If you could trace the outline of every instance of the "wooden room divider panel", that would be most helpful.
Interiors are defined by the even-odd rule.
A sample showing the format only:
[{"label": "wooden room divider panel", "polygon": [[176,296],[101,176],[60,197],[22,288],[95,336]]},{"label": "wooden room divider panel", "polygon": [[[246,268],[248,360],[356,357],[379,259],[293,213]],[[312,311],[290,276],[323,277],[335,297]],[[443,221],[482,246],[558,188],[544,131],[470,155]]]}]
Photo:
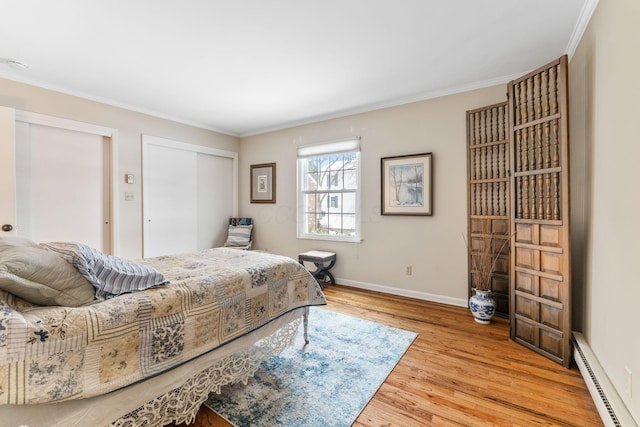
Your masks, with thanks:
[{"label": "wooden room divider panel", "polygon": [[511,141],[511,225],[514,232],[511,238],[510,332],[512,339],[568,367],[571,361],[571,299],[569,209],[569,156],[568,133],[567,55],[509,84],[509,134]]},{"label": "wooden room divider panel", "polygon": [[491,242],[491,253],[500,252],[491,281],[492,294],[497,303],[496,314],[509,317],[511,339],[568,367],[571,361],[571,299],[569,209],[569,160],[567,55],[508,84],[508,101],[467,112],[468,247],[469,296],[473,291],[474,266],[478,258],[486,254],[487,241]]},{"label": "wooden room divider panel", "polygon": [[473,276],[478,273],[473,267],[481,264],[480,257],[491,256],[500,251],[491,279],[492,296],[496,301],[496,315],[505,317],[509,316],[509,274],[510,264],[508,239],[510,234],[509,179],[508,171],[510,159],[508,140],[508,114],[507,103],[505,102],[467,112],[467,133],[468,235],[469,297],[473,292]]}]

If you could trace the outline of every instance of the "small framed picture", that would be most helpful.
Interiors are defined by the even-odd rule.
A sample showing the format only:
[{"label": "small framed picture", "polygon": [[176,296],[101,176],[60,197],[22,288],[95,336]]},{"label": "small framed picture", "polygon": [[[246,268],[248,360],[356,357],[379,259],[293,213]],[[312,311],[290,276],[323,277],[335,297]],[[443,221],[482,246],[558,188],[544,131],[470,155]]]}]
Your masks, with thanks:
[{"label": "small framed picture", "polygon": [[250,165],[250,177],[251,187],[250,191],[251,197],[250,203],[276,203],[276,163],[270,163],[266,164]]},{"label": "small framed picture", "polygon": [[433,211],[432,200],[432,152],[410,155],[381,158],[381,215],[414,215],[431,216]]}]

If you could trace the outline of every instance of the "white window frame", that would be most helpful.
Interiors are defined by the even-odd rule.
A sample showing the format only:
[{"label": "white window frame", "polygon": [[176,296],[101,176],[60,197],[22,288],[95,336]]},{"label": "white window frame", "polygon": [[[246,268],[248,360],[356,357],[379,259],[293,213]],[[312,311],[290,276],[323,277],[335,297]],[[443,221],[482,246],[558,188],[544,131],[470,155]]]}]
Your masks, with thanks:
[{"label": "white window frame", "polygon": [[[360,149],[360,137],[353,137],[351,138],[298,147],[297,153],[297,238],[304,239],[351,242],[361,242],[361,195],[362,191]],[[310,158],[321,156],[338,154],[348,152],[356,152],[356,186],[355,193],[356,197],[355,216],[355,234],[351,236],[308,233],[305,229],[305,195],[306,193],[303,180],[306,178],[306,163]],[[352,190],[342,192],[345,193],[354,191]],[[339,204],[340,210],[342,209],[342,204]]]}]

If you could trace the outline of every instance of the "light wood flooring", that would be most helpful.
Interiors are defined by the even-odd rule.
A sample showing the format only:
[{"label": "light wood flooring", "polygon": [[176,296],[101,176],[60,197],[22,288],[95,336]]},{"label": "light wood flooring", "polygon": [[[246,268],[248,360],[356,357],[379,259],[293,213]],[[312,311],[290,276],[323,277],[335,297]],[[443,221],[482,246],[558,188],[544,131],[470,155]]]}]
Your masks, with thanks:
[{"label": "light wood flooring", "polygon": [[[584,382],[577,368],[566,369],[510,340],[507,319],[496,319],[489,325],[481,325],[475,322],[467,309],[335,285],[326,287],[327,309],[415,332],[419,335],[395,368],[357,419],[353,426],[498,426],[575,426],[586,427],[603,425]],[[229,427],[228,423],[203,406],[200,410],[194,425],[198,427]]]}]

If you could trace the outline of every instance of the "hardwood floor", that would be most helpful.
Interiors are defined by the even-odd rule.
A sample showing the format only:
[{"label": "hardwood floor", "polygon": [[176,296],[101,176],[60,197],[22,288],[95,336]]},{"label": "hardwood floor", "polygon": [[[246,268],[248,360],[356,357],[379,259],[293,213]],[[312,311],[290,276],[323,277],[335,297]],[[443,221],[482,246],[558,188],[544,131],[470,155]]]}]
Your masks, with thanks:
[{"label": "hardwood floor", "polygon": [[[495,318],[491,325],[481,325],[474,322],[468,309],[367,291],[336,285],[325,288],[328,303],[327,309],[416,332],[420,334],[352,426],[420,426],[443,425],[472,426],[602,426],[598,413],[577,367],[566,369],[509,340],[508,320]],[[228,427],[228,423],[203,406],[194,425],[200,427]]]}]

